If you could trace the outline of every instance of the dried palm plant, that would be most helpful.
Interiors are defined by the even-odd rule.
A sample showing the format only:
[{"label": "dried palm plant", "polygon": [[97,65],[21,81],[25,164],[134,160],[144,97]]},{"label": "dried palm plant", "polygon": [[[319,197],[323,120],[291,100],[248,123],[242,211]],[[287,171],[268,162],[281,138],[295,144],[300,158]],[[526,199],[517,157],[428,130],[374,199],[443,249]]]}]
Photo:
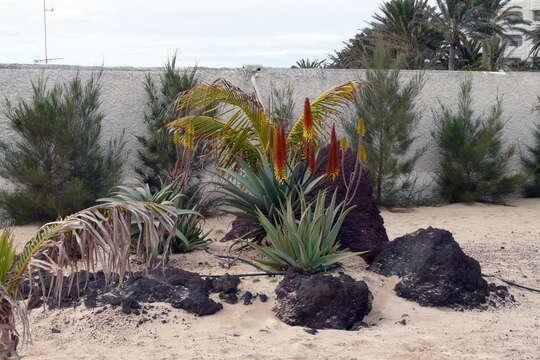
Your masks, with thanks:
[{"label": "dried palm plant", "polygon": [[171,234],[175,232],[178,214],[174,207],[139,201],[125,201],[101,204],[78,212],[62,220],[49,223],[41,227],[36,234],[25,246],[22,252],[15,257],[10,232],[4,229],[0,236],[0,258],[3,262],[0,271],[0,308],[0,360],[17,358],[16,352],[18,336],[15,326],[16,315],[22,320],[23,338],[27,339],[28,321],[26,315],[16,301],[19,289],[23,281],[39,270],[45,271],[52,276],[54,284],[52,294],[59,301],[64,284],[64,275],[72,275],[77,273],[80,267],[90,271],[94,270],[99,266],[103,271],[108,282],[118,277],[120,284],[130,268],[130,258],[132,241],[131,230],[132,218],[140,230],[137,242],[138,253],[144,255],[146,270],[156,265],[158,249],[163,238],[168,234],[165,249],[169,248]]}]

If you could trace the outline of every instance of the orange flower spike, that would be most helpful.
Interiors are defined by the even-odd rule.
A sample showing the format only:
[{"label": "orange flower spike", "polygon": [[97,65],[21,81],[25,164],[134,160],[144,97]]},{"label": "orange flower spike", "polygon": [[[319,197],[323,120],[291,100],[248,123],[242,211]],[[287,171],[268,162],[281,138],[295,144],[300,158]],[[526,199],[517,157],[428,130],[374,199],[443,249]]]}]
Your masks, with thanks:
[{"label": "orange flower spike", "polygon": [[311,143],[314,139],[314,127],[312,114],[310,102],[308,98],[305,98],[304,104],[304,108],[303,125],[304,123],[303,131],[303,135],[304,141]]},{"label": "orange flower spike", "polygon": [[309,150],[308,167],[311,173],[314,174],[316,169],[315,147],[314,145],[315,144],[309,144]]},{"label": "orange flower spike", "polygon": [[331,180],[335,180],[339,173],[340,168],[339,155],[339,148],[335,128],[335,124],[333,124],[331,135],[330,149],[328,156],[328,161],[326,174]]},{"label": "orange flower spike", "polygon": [[276,178],[280,183],[284,183],[287,179],[286,171],[287,155],[287,149],[285,131],[284,124],[278,125],[276,143],[274,161],[274,173]]}]

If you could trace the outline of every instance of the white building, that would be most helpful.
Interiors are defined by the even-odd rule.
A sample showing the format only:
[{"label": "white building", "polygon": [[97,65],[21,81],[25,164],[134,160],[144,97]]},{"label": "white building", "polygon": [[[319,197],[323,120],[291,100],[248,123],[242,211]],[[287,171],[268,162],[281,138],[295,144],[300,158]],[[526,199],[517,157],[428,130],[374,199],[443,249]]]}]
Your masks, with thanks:
[{"label": "white building", "polygon": [[[512,0],[509,5],[514,6],[520,6],[521,8],[514,11],[516,16],[532,22],[532,27],[540,25],[540,0]],[[510,49],[507,56],[511,59],[517,59],[524,60],[528,58],[532,47],[531,42],[526,39],[522,34],[513,35],[511,34],[512,40],[509,44]]]}]

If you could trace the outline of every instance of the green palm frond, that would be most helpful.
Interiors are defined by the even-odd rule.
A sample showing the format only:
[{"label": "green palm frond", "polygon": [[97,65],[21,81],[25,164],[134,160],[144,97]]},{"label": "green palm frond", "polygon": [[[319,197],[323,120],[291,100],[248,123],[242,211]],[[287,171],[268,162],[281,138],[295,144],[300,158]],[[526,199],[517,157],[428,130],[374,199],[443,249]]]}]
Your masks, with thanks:
[{"label": "green palm frond", "polygon": [[5,285],[7,280],[8,274],[13,264],[15,256],[15,250],[12,239],[12,234],[11,230],[6,228],[7,229],[1,229],[0,236],[0,285]]}]

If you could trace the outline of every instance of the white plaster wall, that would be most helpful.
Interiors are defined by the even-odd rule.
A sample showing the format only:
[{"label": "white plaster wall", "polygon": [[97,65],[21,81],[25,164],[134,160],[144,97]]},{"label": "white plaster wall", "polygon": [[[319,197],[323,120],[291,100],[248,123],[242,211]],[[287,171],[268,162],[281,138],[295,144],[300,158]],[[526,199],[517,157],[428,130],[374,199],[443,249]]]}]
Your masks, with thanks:
[{"label": "white plaster wall", "polygon": [[[425,75],[425,85],[418,101],[418,106],[423,115],[419,128],[418,146],[423,146],[431,142],[430,134],[433,128],[432,110],[439,107],[440,102],[454,107],[460,84],[468,77],[472,77],[474,107],[480,111],[488,109],[498,96],[503,98],[504,109],[508,122],[506,129],[506,142],[520,145],[531,144],[532,136],[531,130],[538,115],[532,111],[540,92],[540,73],[516,72],[509,73],[428,71]],[[157,68],[104,68],[102,80],[103,88],[102,109],[106,115],[103,126],[103,137],[104,141],[125,131],[129,152],[129,157],[125,168],[126,180],[133,177],[133,166],[136,160],[137,142],[134,135],[143,134],[145,130],[143,119],[146,102],[143,85],[144,75],[148,72],[157,79],[161,70]],[[263,98],[267,99],[272,84],[277,87],[291,84],[295,90],[297,110],[300,113],[304,96],[313,98],[331,86],[355,79],[362,79],[365,75],[365,70],[338,70],[263,68],[256,78]],[[57,66],[23,65],[0,65],[0,97],[15,101],[19,98],[29,99],[31,95],[31,81],[35,81],[41,76],[47,76],[50,84],[73,77],[78,71],[83,80],[100,68]],[[201,82],[210,82],[223,77],[233,84],[249,91],[253,90],[249,75],[242,69],[221,69],[199,68],[199,77]],[[437,153],[431,148],[418,163],[416,170],[421,177],[428,176],[433,172]],[[0,113],[0,140],[7,141],[14,139],[14,135],[7,126],[7,121],[4,115]],[[405,81],[415,75],[417,71],[402,71],[402,79]],[[6,188],[8,184],[0,178],[0,187]],[[519,162],[516,156],[513,167],[518,170]]]}]

